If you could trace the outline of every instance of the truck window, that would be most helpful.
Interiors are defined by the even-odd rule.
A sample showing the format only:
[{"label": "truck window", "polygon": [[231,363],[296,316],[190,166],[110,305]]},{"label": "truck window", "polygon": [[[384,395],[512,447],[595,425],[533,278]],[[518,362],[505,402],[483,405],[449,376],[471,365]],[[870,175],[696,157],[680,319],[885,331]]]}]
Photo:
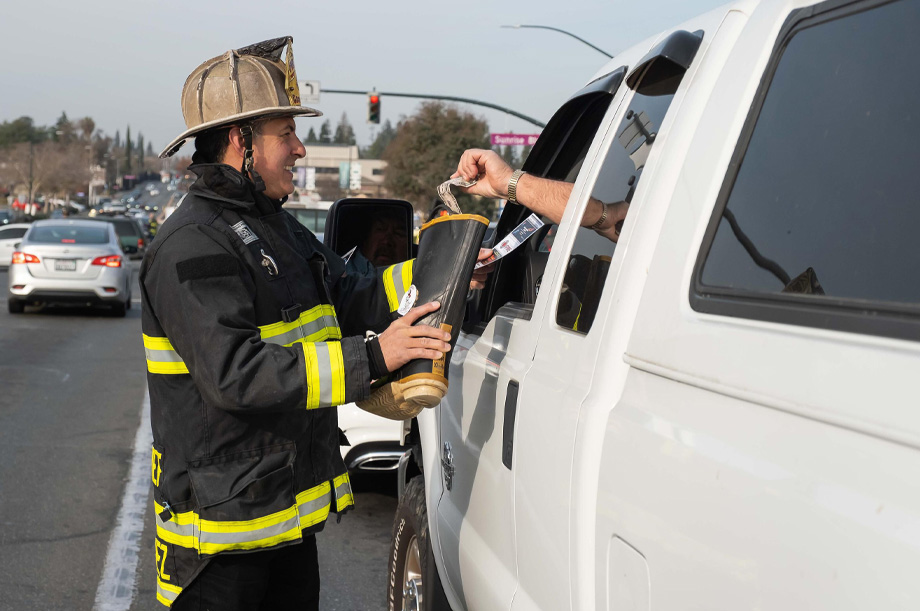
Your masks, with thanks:
[{"label": "truck window", "polygon": [[739,168],[727,177],[697,265],[691,301],[696,310],[796,324],[896,336],[904,336],[904,324],[915,324],[911,337],[916,340],[916,321],[903,314],[920,313],[920,286],[912,281],[920,260],[915,228],[920,224],[920,207],[915,204],[920,188],[920,119],[920,79],[920,39],[916,35],[920,14],[917,2],[902,1],[887,3],[854,3],[843,9],[831,5],[814,17],[807,13],[791,25],[774,53],[772,78],[765,78],[730,167]]},{"label": "truck window", "polygon": [[[627,111],[619,125],[592,191],[592,197],[604,203],[630,202],[640,179],[648,155],[657,138],[658,133],[680,81],[676,79],[669,82],[667,87],[644,87],[640,84],[628,103]],[[580,227],[574,241],[557,306],[556,321],[562,327],[584,334],[591,330],[616,244],[586,227]],[[596,209],[589,206],[586,215],[591,215],[587,220],[593,221],[597,215]]]}]

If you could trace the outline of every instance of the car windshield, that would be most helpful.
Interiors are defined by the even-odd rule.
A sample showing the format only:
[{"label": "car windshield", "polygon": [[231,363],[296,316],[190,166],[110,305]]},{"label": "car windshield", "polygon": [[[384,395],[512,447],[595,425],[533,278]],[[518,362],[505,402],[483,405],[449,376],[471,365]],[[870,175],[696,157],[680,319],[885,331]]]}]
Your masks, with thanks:
[{"label": "car windshield", "polygon": [[103,227],[73,226],[61,225],[57,226],[34,226],[27,239],[33,243],[73,244],[102,244],[108,242],[107,228]]}]

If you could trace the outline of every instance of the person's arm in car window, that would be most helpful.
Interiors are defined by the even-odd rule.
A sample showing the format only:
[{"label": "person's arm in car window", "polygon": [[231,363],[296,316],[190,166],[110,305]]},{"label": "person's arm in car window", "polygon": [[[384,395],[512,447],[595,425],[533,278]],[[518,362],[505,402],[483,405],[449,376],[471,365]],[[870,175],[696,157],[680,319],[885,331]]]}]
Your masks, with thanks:
[{"label": "person's arm in car window", "polygon": [[[461,157],[457,170],[450,178],[461,177],[467,180],[477,180],[476,184],[464,190],[468,193],[492,198],[507,199],[509,182],[514,171],[495,151],[479,149],[468,149]],[[519,179],[516,190],[516,201],[536,213],[545,216],[555,223],[560,223],[573,187],[571,183],[546,179],[525,173]],[[595,228],[598,233],[613,241],[618,241],[620,229],[630,206],[626,201],[606,204],[592,197],[582,221],[582,226]]]}]

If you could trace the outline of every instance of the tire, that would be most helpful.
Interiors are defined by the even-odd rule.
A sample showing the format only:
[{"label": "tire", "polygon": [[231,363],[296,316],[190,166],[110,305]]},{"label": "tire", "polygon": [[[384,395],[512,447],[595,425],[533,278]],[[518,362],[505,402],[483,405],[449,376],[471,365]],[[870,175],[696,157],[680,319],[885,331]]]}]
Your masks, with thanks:
[{"label": "tire", "polygon": [[129,291],[125,305],[126,309],[129,310],[132,308],[132,295]]},{"label": "tire", "polygon": [[9,313],[14,314],[24,313],[24,303],[18,300],[10,299],[8,301],[8,309]]},{"label": "tire", "polygon": [[122,302],[112,304],[111,308],[110,315],[114,317],[122,317],[122,318],[126,316],[126,304]]},{"label": "tire", "polygon": [[430,543],[425,495],[424,477],[420,475],[410,480],[398,505],[392,531],[388,568],[387,605],[388,611],[451,611],[448,603],[435,565]]}]

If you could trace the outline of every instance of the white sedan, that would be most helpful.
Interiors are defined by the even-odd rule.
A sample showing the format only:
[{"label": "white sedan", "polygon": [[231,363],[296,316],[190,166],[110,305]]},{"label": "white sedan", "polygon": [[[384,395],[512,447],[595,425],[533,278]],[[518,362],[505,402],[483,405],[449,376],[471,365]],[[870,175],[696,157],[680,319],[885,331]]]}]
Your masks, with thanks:
[{"label": "white sedan", "polygon": [[8,267],[11,263],[12,254],[20,244],[22,238],[31,225],[23,223],[14,223],[0,226],[0,267]]}]

